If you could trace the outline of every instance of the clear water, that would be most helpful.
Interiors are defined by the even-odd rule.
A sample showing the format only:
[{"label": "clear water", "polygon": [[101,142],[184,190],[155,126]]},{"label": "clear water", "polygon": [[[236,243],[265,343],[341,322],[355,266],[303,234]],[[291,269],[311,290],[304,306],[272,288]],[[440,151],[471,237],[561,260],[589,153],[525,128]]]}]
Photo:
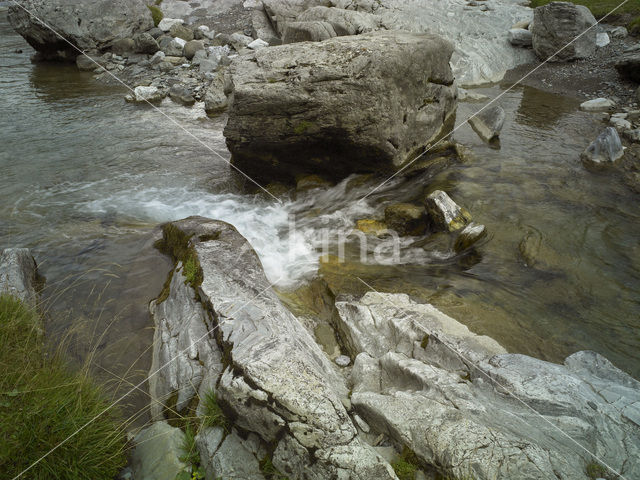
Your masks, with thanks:
[{"label": "clear water", "polygon": [[[160,223],[194,214],[228,221],[247,237],[260,256],[268,277],[284,289],[299,285],[318,271],[323,231],[349,233],[357,219],[381,216],[386,203],[413,197],[426,188],[443,188],[488,228],[491,237],[472,255],[454,256],[433,239],[426,239],[426,248],[413,244],[421,239],[405,238],[398,265],[323,264],[321,270],[332,285],[344,291],[364,291],[356,274],[378,289],[408,292],[420,299],[431,301],[478,332],[492,335],[509,349],[555,360],[582,348],[597,350],[627,371],[640,376],[640,230],[638,196],[629,191],[615,173],[592,174],[583,169],[577,155],[601,127],[572,100],[529,89],[515,89],[500,100],[510,119],[503,130],[501,150],[489,149],[466,125],[456,132],[456,140],[473,148],[473,159],[451,167],[432,179],[396,180],[363,202],[356,201],[377,185],[374,179],[352,188],[347,181],[326,192],[315,191],[283,203],[241,193],[240,182],[228,165],[153,109],[125,104],[123,89],[96,84],[90,74],[78,73],[74,66],[30,64],[31,49],[11,29],[0,12],[0,246],[30,246],[48,283],[43,298],[49,312],[47,328],[53,338],[67,337],[78,360],[84,360],[90,351],[97,351],[96,370],[105,380],[114,381],[114,394],[143,378],[148,370],[152,330],[146,305],[160,290],[170,263],[152,247]],[[225,119],[209,120],[200,108],[186,109],[165,101],[161,108],[208,146],[228,158],[222,134]],[[518,253],[518,244],[527,233],[540,240],[543,261],[533,268],[525,266]],[[149,403],[143,392],[130,396],[130,414]],[[459,107],[458,121],[479,106],[464,104]],[[485,91],[496,96],[502,88],[494,87]],[[289,230],[291,219],[296,218],[296,231]]]}]

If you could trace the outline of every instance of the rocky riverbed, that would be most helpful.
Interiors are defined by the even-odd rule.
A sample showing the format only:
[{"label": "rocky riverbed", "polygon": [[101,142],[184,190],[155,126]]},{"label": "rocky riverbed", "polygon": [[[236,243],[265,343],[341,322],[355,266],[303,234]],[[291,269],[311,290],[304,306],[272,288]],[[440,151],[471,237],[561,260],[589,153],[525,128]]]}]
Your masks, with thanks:
[{"label": "rocky riverbed", "polygon": [[[298,303],[287,293],[276,294],[255,251],[233,226],[215,219],[193,217],[163,225],[156,244],[174,263],[161,294],[149,306],[155,329],[149,387],[153,425],[131,439],[135,446],[125,478],[164,478],[203,473],[209,478],[439,478],[590,478],[591,472],[631,479],[640,474],[633,459],[640,455],[640,384],[596,352],[580,351],[558,364],[510,353],[491,337],[478,335],[432,306],[402,293],[381,293],[361,279],[369,293],[362,295],[329,277],[313,280],[311,299]],[[137,4],[111,5],[103,15],[115,24],[108,37],[94,24],[83,24],[82,10],[49,15],[46,4],[35,1],[23,4],[61,29],[76,32],[66,36],[89,54],[74,59],[79,69],[93,73],[97,81],[128,85],[128,102],[158,104],[166,97],[187,107],[200,102],[212,117],[229,109],[225,135],[233,165],[257,180],[265,194],[285,198],[293,183],[302,199],[305,189],[326,188],[350,174],[394,173],[425,153],[400,179],[428,181],[452,162],[465,163],[466,149],[452,141],[428,150],[454,127],[457,100],[488,102],[480,93],[457,88],[502,79],[508,84],[544,50],[530,25],[532,9],[507,2],[442,2],[428,14],[415,2],[274,1],[193,5],[164,0],[165,17],[154,28]],[[596,30],[584,61],[540,67],[539,76],[577,81],[593,73],[608,55],[607,90],[585,81],[578,94],[610,97],[583,107],[611,127],[595,147],[585,143],[585,166],[621,171],[633,189],[638,184],[636,71],[636,40],[607,30],[614,41],[598,48]],[[472,215],[439,188],[412,194],[408,188],[403,202],[384,203],[384,219],[363,218],[356,227],[383,238],[388,228],[406,237],[425,235],[466,254],[487,238],[485,225],[470,222]],[[14,6],[8,18],[43,58],[70,59],[75,52]],[[474,120],[474,129],[491,148],[497,148],[507,113],[497,106]],[[519,244],[526,267],[540,266],[542,242],[532,231]],[[520,31],[517,48],[507,42],[507,30],[516,26],[533,37],[530,49]],[[198,429],[192,443],[199,457],[185,456],[180,447],[191,434],[186,426]],[[536,75],[531,81],[552,89]],[[125,21],[118,12],[129,8]]]}]

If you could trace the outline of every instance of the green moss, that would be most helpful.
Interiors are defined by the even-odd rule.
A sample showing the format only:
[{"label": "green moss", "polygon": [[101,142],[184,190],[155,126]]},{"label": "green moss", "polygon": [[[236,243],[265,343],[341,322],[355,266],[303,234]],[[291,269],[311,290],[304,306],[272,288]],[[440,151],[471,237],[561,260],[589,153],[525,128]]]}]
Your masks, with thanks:
[{"label": "green moss", "polygon": [[391,465],[399,479],[400,480],[414,480],[416,473],[419,469],[419,460],[416,454],[410,449],[404,446],[403,450],[397,460],[392,463]]},{"label": "green moss", "polygon": [[[186,278],[186,282],[192,286],[196,292],[203,280],[203,274],[197,254],[191,242],[192,235],[187,235],[180,229],[171,223],[169,223],[163,226],[163,239],[157,242],[155,246],[164,253],[183,263],[183,274]],[[215,236],[206,236],[207,241]]]},{"label": "green moss", "polygon": [[613,480],[613,477],[608,469],[602,465],[596,462],[591,462],[585,467],[585,472],[588,478],[592,480],[599,478],[603,478],[607,480]]},{"label": "green moss", "polygon": [[157,6],[161,3],[161,0],[160,1],[160,3],[156,1],[155,5],[147,5],[148,9],[150,10],[152,18],[156,27],[158,26],[160,22],[164,17],[164,15],[161,9]]},{"label": "green moss", "polygon": [[[621,2],[618,0],[572,0],[572,3],[587,6],[596,18],[600,18],[606,15],[619,5]],[[634,1],[633,0],[628,2],[614,12],[612,16],[614,18],[619,18],[624,15],[640,15],[640,2]],[[547,4],[554,0],[532,0],[530,6],[533,8]],[[612,17],[608,17],[607,20],[610,21]]]},{"label": "green moss", "polygon": [[259,465],[260,469],[264,476],[268,480],[288,480],[288,478],[284,475],[273,465],[271,455],[267,455],[260,461]]},{"label": "green moss", "polygon": [[426,349],[428,345],[430,337],[428,334],[425,334],[421,342],[421,347],[424,349]]},{"label": "green moss", "polygon": [[[125,464],[125,438],[117,410],[110,409],[102,413],[110,405],[103,390],[91,381],[86,371],[73,372],[61,355],[49,355],[45,350],[40,319],[37,313],[28,308],[16,298],[0,295],[0,432],[0,470],[5,478],[13,478],[32,466],[25,478],[32,480],[56,479],[61,480],[112,480]],[[78,430],[79,426],[86,425],[84,429]]]},{"label": "green moss", "polygon": [[640,36],[640,16],[638,16],[629,23],[627,27],[630,34],[636,36]]},{"label": "green moss", "polygon": [[314,123],[305,120],[297,124],[294,129],[294,134],[299,135],[304,134],[309,128],[313,127]]}]

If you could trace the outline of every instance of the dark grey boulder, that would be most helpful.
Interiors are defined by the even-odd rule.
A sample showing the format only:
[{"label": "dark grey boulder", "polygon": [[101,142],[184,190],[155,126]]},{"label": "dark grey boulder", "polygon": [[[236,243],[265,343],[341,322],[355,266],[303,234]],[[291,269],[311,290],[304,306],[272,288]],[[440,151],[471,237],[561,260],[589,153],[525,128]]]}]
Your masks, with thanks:
[{"label": "dark grey boulder", "polygon": [[152,55],[161,49],[160,48],[158,43],[156,40],[150,33],[145,32],[140,34],[139,34],[134,37],[135,47],[135,51],[138,53],[148,54]]},{"label": "dark grey boulder", "polygon": [[153,22],[145,1],[137,0],[20,0],[20,4],[33,13],[33,17],[19,6],[9,5],[8,19],[15,30],[26,39],[28,43],[46,59],[74,60],[80,53],[34,17],[40,18],[82,51],[93,50],[103,50],[118,39],[131,37],[136,33],[148,30],[153,27]]},{"label": "dark grey boulder", "polygon": [[624,77],[635,82],[640,83],[640,52],[636,53],[626,54],[616,61],[615,67],[619,74]]},{"label": "dark grey boulder", "polygon": [[192,94],[192,93],[188,88],[181,84],[176,84],[171,87],[169,91],[169,95],[172,100],[183,105],[190,106],[195,103],[195,99]]}]

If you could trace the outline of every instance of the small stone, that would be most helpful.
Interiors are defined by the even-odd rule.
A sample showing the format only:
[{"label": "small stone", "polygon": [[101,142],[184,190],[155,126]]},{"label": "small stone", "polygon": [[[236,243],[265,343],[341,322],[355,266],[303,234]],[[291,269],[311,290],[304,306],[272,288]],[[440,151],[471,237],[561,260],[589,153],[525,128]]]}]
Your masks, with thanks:
[{"label": "small stone", "polygon": [[172,100],[178,103],[188,106],[195,104],[195,99],[191,93],[191,91],[183,85],[179,84],[174,84],[169,91],[169,95]]},{"label": "small stone", "polygon": [[351,362],[351,358],[345,355],[340,355],[334,360],[337,365],[341,367],[347,367]]},{"label": "small stone", "polygon": [[602,33],[597,33],[596,38],[596,46],[600,48],[604,47],[610,44],[610,39],[608,34],[604,32],[600,32]]},{"label": "small stone", "polygon": [[612,100],[604,98],[597,98],[582,103],[580,106],[581,110],[589,112],[599,112],[608,111],[616,105]]},{"label": "small stone", "polygon": [[370,433],[370,429],[369,425],[358,415],[356,413],[353,417],[354,422],[357,426],[361,430],[365,433]]},{"label": "small stone", "polygon": [[229,41],[233,47],[237,50],[246,47],[253,42],[252,38],[239,32],[235,32],[230,36]]},{"label": "small stone", "polygon": [[388,227],[396,231],[399,235],[403,236],[408,235],[415,236],[424,234],[426,230],[426,213],[423,207],[408,203],[397,203],[385,207],[385,222]]},{"label": "small stone", "polygon": [[134,94],[126,97],[127,101],[139,103],[147,103],[145,102],[153,103],[161,101],[163,97],[163,95],[156,86],[137,86],[134,90]]},{"label": "small stone", "polygon": [[201,51],[205,49],[203,41],[199,40],[192,40],[187,42],[184,46],[184,56],[189,60],[193,59],[197,51]]},{"label": "small stone", "polygon": [[513,28],[508,31],[508,39],[510,43],[514,46],[519,47],[523,47],[527,48],[532,46],[532,34],[530,30],[524,29],[517,29]]},{"label": "small stone", "polygon": [[454,248],[456,252],[461,252],[469,248],[478,241],[486,236],[486,229],[484,225],[471,222],[462,230],[456,240]]},{"label": "small stone", "polygon": [[138,53],[150,54],[152,55],[160,50],[158,43],[151,34],[147,33],[142,33],[134,36],[135,47],[135,51]]},{"label": "small stone", "polygon": [[459,230],[467,225],[473,219],[467,210],[457,205],[444,191],[437,190],[428,195],[425,201],[426,211],[436,229],[442,231],[449,231],[451,232]]},{"label": "small stone", "polygon": [[621,26],[617,26],[612,28],[609,32],[610,36],[613,38],[619,39],[626,38],[628,35],[628,31],[625,27]]},{"label": "small stone", "polygon": [[631,123],[627,120],[623,118],[614,116],[612,116],[609,121],[610,125],[611,125],[619,131],[623,131],[631,129],[632,127]]},{"label": "small stone", "polygon": [[495,106],[482,110],[477,114],[468,119],[469,123],[477,134],[486,142],[490,142],[498,137],[503,126],[506,116],[506,114],[503,108],[499,106]]},{"label": "small stone", "polygon": [[607,127],[585,150],[581,155],[581,159],[586,166],[593,167],[599,167],[617,161],[624,155],[624,151],[618,133],[614,127]]},{"label": "small stone", "polygon": [[173,37],[180,38],[188,42],[189,41],[194,40],[194,34],[192,29],[181,24],[175,24],[170,28],[169,32]]},{"label": "small stone", "polygon": [[530,20],[523,20],[514,24],[511,28],[512,29],[528,29],[530,25]]},{"label": "small stone", "polygon": [[162,51],[158,51],[150,58],[149,63],[152,65],[156,65],[160,63],[164,60],[166,54]]},{"label": "small stone", "polygon": [[192,59],[192,64],[195,65],[200,65],[200,63],[208,58],[208,55],[206,50],[197,50]]},{"label": "small stone", "polygon": [[112,45],[112,52],[118,55],[122,55],[130,52],[134,52],[136,47],[135,41],[131,38],[122,38],[114,41]]},{"label": "small stone", "polygon": [[182,25],[185,21],[181,19],[163,18],[158,24],[158,28],[165,32],[169,32],[172,26],[177,25],[175,24]]},{"label": "small stone", "polygon": [[154,39],[157,39],[164,34],[163,30],[157,27],[155,27],[147,31]]},{"label": "small stone", "polygon": [[269,46],[269,44],[265,41],[261,39],[256,39],[247,45],[247,47],[251,49],[256,50]]},{"label": "small stone", "polygon": [[173,38],[169,43],[166,48],[162,49],[167,56],[172,56],[181,57],[184,51],[184,47],[187,43],[184,39],[178,38]]}]

